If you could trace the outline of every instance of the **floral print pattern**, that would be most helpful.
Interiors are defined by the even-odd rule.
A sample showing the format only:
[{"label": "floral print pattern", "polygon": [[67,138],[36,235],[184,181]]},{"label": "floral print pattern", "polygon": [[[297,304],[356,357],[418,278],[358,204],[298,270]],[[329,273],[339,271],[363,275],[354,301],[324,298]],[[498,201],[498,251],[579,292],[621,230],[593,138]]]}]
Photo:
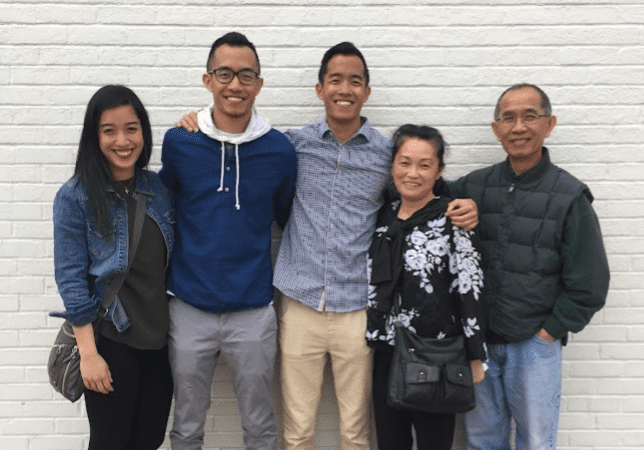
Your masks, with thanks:
[{"label": "floral print pattern", "polygon": [[471,291],[475,299],[478,301],[483,287],[483,273],[481,267],[481,255],[472,245],[471,237],[474,233],[454,226],[454,234],[453,239],[455,247],[455,252],[450,255],[449,265],[449,269],[452,274],[458,274],[458,278],[454,280],[453,284],[450,286],[450,290],[458,288],[459,294],[466,294]]},{"label": "floral print pattern", "polygon": [[414,276],[420,277],[420,287],[431,294],[434,290],[429,278],[432,271],[436,270],[440,273],[445,267],[443,258],[448,252],[449,243],[448,245],[449,236],[444,234],[446,219],[444,216],[442,218],[427,222],[427,229],[420,232],[419,227],[415,227],[411,234],[405,237],[409,248],[404,255],[405,264],[404,269],[413,273]]},{"label": "floral print pattern", "polygon": [[[406,232],[403,250],[403,268],[400,284],[400,312],[395,318],[393,311],[385,315],[375,309],[378,302],[379,289],[377,285],[369,285],[367,340],[371,343],[393,344],[395,322],[420,335],[440,339],[458,334],[465,334],[469,352],[477,356],[471,359],[485,359],[484,326],[484,306],[481,295],[483,287],[483,272],[481,266],[481,255],[475,244],[476,238],[475,232],[455,227],[442,213]],[[388,225],[379,223],[374,234],[374,239],[387,239]],[[368,268],[370,281],[373,261],[368,259]],[[399,205],[390,205],[395,212]]]}]

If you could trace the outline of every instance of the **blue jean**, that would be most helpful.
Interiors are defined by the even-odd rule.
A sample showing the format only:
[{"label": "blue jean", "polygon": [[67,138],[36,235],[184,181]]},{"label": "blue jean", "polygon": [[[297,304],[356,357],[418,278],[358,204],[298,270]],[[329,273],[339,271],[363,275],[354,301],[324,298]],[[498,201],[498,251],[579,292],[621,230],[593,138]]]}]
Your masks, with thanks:
[{"label": "blue jean", "polygon": [[256,309],[220,314],[213,314],[198,309],[173,296],[170,302],[169,358],[174,380],[174,396],[175,400],[173,428],[170,434],[172,450],[202,450],[206,417],[210,405],[212,381],[217,360],[220,354],[224,357],[232,373],[234,391],[237,398],[242,422],[244,445],[247,450],[277,450],[277,435],[271,394],[277,343],[277,323],[275,311],[272,305]]},{"label": "blue jean", "polygon": [[516,421],[516,450],[535,450],[556,449],[561,393],[562,348],[560,339],[550,343],[534,335],[529,339],[518,343],[508,344],[491,344],[488,349],[489,365],[484,381],[476,386],[476,408],[465,415],[465,425],[468,441],[468,450],[510,450],[510,429],[511,417]]}]

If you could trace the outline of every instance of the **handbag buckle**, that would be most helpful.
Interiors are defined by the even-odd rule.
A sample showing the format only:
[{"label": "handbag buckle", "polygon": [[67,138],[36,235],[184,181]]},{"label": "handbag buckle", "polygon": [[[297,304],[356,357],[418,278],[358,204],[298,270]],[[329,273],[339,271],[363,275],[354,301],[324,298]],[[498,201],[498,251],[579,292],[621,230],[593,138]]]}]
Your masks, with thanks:
[{"label": "handbag buckle", "polygon": [[441,369],[439,366],[434,366],[422,363],[407,363],[406,368],[406,382],[415,384],[422,383],[435,382],[439,381]]},{"label": "handbag buckle", "polygon": [[106,318],[109,313],[109,309],[104,308],[102,305],[99,305],[97,309],[97,315],[100,316],[102,317],[100,318]]}]

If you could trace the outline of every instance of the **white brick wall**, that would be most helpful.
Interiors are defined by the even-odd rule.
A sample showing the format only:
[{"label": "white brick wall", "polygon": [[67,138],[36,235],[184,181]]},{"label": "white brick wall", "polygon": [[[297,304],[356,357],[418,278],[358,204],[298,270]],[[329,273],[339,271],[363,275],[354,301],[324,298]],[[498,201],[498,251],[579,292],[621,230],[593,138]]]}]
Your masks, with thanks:
[{"label": "white brick wall", "polygon": [[[85,105],[97,87],[109,83],[126,83],[139,94],[150,112],[155,138],[155,165],[164,130],[186,111],[205,105],[210,99],[200,80],[210,43],[225,32],[238,29],[257,45],[266,82],[256,104],[278,127],[297,126],[319,118],[323,109],[313,90],[320,60],[326,48],[347,39],[361,47],[371,67],[373,92],[364,113],[386,134],[404,122],[427,123],[441,128],[451,146],[446,175],[451,178],[502,159],[504,154],[489,129],[494,101],[505,87],[520,81],[537,83],[550,95],[560,122],[548,142],[556,162],[589,184],[594,193],[613,273],[608,303],[587,329],[575,336],[565,351],[564,386],[559,449],[644,449],[644,147],[644,2],[640,0],[501,0],[367,0],[314,2],[305,0],[134,0],[130,2],[0,0],[0,448],[9,450],[40,449],[73,450],[87,448],[87,427],[83,403],[71,404],[55,395],[47,383],[44,364],[59,321],[47,317],[46,311],[62,307],[52,278],[51,205],[55,190],[71,175]],[[213,404],[207,430],[207,449],[241,449],[240,422],[226,367],[220,367],[213,385]],[[339,448],[337,411],[330,382],[326,382],[316,438],[317,448]]]}]

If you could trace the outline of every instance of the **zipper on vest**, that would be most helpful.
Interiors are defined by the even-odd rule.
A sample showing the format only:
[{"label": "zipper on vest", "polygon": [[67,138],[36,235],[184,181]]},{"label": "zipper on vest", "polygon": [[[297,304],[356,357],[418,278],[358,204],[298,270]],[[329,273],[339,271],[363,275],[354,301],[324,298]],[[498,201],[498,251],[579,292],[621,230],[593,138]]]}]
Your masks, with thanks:
[{"label": "zipper on vest", "polygon": [[513,192],[514,188],[515,188],[515,184],[513,183],[510,187],[508,191],[509,192]]}]

